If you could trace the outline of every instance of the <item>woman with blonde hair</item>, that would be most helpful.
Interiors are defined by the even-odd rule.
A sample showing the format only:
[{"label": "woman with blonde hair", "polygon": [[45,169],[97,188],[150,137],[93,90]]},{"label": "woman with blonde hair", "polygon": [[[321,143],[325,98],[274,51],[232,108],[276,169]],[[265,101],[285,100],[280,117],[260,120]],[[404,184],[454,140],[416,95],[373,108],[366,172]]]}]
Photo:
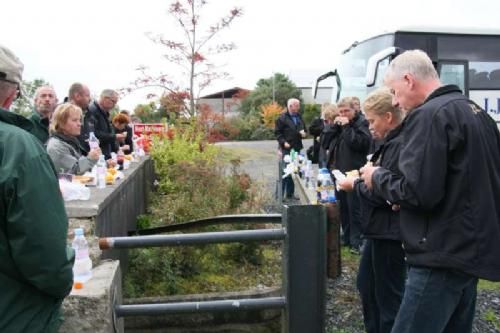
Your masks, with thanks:
[{"label": "woman with blonde hair", "polygon": [[51,120],[50,129],[51,135],[47,143],[47,151],[55,166],[56,171],[60,173],[66,173],[80,175],[91,169],[97,162],[102,151],[98,148],[90,150],[87,156],[85,156],[85,150],[80,144],[78,139],[81,129],[81,124],[82,112],[81,108],[70,103],[65,103],[58,106],[55,110]]},{"label": "woman with blonde hair", "polygon": [[[372,333],[387,333],[391,331],[403,297],[407,267],[405,263],[400,233],[399,207],[376,195],[357,177],[348,177],[337,184],[345,191],[355,191],[359,194],[362,210],[361,227],[365,242],[359,266],[357,285],[361,297],[364,320],[366,331]],[[369,127],[374,139],[381,140],[382,144],[372,157],[370,162],[374,165],[380,166],[399,174],[398,162],[402,141],[400,134],[403,116],[400,109],[392,105],[392,96],[388,89],[382,88],[371,93],[364,101],[363,107]]]}]

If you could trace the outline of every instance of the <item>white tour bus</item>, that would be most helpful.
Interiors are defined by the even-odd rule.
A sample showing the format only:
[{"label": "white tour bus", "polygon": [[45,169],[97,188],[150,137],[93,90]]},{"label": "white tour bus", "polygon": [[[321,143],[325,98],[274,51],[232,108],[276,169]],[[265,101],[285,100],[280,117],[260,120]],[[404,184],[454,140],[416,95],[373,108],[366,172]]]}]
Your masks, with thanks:
[{"label": "white tour bus", "polygon": [[363,101],[367,94],[373,89],[382,85],[384,74],[390,61],[403,51],[414,49],[421,49],[429,55],[435,65],[441,80],[445,84],[455,84],[460,87],[465,94],[488,112],[500,126],[500,30],[492,31],[467,29],[462,30],[425,27],[412,27],[378,35],[361,42],[356,42],[342,53],[338,67],[332,71],[322,75],[317,80],[313,88],[313,94],[315,98],[319,82],[334,75],[336,79],[336,93],[332,95],[332,102],[346,96],[357,96]]}]

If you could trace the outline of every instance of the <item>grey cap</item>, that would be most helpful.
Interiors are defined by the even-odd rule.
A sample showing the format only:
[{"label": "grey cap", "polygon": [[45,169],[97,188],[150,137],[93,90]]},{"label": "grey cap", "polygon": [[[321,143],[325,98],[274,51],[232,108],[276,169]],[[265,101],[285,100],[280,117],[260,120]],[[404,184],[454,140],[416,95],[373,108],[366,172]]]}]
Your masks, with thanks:
[{"label": "grey cap", "polygon": [[24,66],[22,63],[9,49],[2,45],[0,45],[0,80],[10,81],[14,83],[21,84],[22,80],[22,74]]}]

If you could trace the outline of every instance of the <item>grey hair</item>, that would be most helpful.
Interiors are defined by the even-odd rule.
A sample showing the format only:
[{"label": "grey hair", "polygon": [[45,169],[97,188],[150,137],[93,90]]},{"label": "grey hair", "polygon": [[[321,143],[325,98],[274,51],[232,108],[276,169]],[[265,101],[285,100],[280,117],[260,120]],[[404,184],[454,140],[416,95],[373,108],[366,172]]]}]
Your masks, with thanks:
[{"label": "grey hair", "polygon": [[397,79],[401,79],[405,74],[412,74],[417,80],[426,81],[435,79],[439,79],[437,72],[430,58],[424,51],[415,49],[407,51],[396,57],[390,64],[385,75],[385,82]]},{"label": "grey hair", "polygon": [[292,98],[288,99],[287,104],[288,109],[293,103],[299,103],[300,105],[300,100],[296,98]]},{"label": "grey hair", "polygon": [[105,89],[101,92],[100,96],[101,98],[106,97],[110,97],[119,96],[118,92],[112,89]]},{"label": "grey hair", "polygon": [[34,97],[35,100],[38,99],[39,96],[42,89],[50,89],[54,92],[54,96],[56,96],[56,93],[54,87],[50,85],[45,85],[38,87],[36,90]]}]

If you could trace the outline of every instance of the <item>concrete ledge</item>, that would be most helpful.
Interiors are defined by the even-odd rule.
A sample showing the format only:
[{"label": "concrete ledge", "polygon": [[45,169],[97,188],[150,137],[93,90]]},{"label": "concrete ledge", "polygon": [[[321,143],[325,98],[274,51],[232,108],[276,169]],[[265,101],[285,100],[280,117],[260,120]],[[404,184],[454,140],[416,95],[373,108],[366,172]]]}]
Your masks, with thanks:
[{"label": "concrete ledge", "polygon": [[119,193],[121,188],[127,187],[129,182],[134,178],[136,173],[140,172],[144,165],[151,162],[149,156],[145,156],[141,161],[131,163],[129,169],[123,171],[125,178],[117,181],[114,185],[108,185],[103,190],[95,187],[89,187],[91,194],[90,200],[85,201],[81,200],[70,201],[65,203],[67,213],[69,218],[88,218],[97,216]]},{"label": "concrete ledge", "polygon": [[[136,333],[169,332],[176,333],[202,333],[215,332],[238,333],[268,333],[279,332],[281,323],[282,314],[282,310],[274,309],[266,310],[252,310],[237,312],[201,312],[178,314],[169,314],[157,316],[137,316],[125,318],[125,326],[127,332]],[[280,288],[275,287],[273,288],[263,288],[250,290],[239,292],[229,292],[187,295],[179,295],[164,297],[153,297],[130,299],[125,299],[123,304],[147,304],[181,302],[212,301],[224,299],[256,298],[280,296],[282,293]]]},{"label": "concrete ledge", "polygon": [[121,304],[122,300],[121,271],[119,261],[102,261],[101,264],[93,269],[93,277],[79,290],[73,289],[71,293],[63,302],[63,310],[64,322],[59,331],[61,333],[71,333],[75,332],[92,333],[111,333],[124,331],[123,319],[114,321],[113,310],[114,312],[114,304]]}]

